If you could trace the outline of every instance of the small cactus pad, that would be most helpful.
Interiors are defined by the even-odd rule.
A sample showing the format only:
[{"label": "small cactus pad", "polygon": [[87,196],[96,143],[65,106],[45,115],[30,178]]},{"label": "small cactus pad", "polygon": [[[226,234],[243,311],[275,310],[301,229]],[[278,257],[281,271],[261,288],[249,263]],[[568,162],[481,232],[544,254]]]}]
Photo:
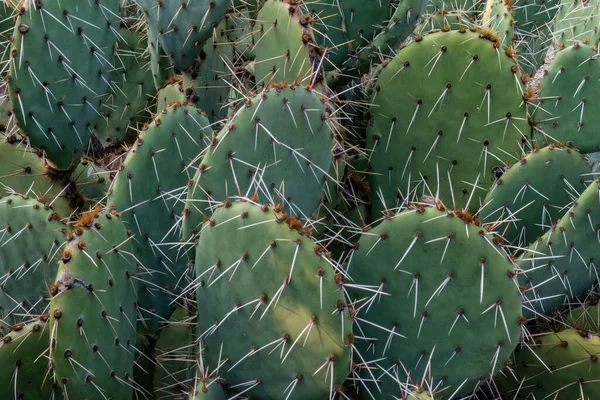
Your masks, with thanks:
[{"label": "small cactus pad", "polygon": [[600,398],[600,383],[597,378],[600,374],[600,337],[571,329],[565,331],[548,333],[542,336],[537,336],[536,343],[520,346],[515,351],[513,363],[504,370],[500,381],[506,392],[506,399],[593,399]]},{"label": "small cactus pad", "polygon": [[509,242],[518,246],[527,246],[549,229],[562,215],[572,200],[578,198],[585,189],[585,180],[592,171],[586,159],[576,150],[557,144],[534,150],[505,171],[499,168],[496,172],[499,177],[488,193],[484,201],[485,207],[479,214],[485,222],[502,221],[496,230]]},{"label": "small cactus pad", "polygon": [[346,270],[354,282],[344,286],[355,307],[353,332],[361,332],[354,358],[357,365],[353,373],[360,375],[365,382],[372,382],[375,377],[379,384],[368,383],[369,390],[381,399],[400,398],[400,388],[408,375],[412,378],[428,375],[428,368],[432,367],[432,387],[451,387],[448,396],[455,391],[455,395],[471,393],[486,377],[494,376],[519,342],[520,331],[521,299],[512,265],[504,251],[492,241],[492,236],[462,211],[439,211],[432,207],[420,206],[389,217],[372,229],[362,235],[353,254],[349,257]]},{"label": "small cactus pad", "polygon": [[218,381],[213,381],[209,383],[198,381],[195,388],[191,392],[189,396],[189,400],[227,400],[228,398],[225,393],[221,385]]},{"label": "small cactus pad", "polygon": [[500,37],[500,42],[503,47],[508,47],[512,46],[514,34],[514,23],[512,0],[487,0],[486,7],[483,16],[482,24],[483,26],[494,30]]},{"label": "small cactus pad", "polygon": [[255,65],[254,74],[258,83],[267,84],[273,82],[286,82],[290,83],[303,81],[308,78],[307,84],[313,80],[320,63],[319,49],[314,42],[313,34],[308,22],[302,14],[301,8],[281,0],[266,0],[258,14],[253,36],[255,59]]},{"label": "small cactus pad", "polygon": [[122,217],[128,228],[136,237],[134,248],[142,269],[143,288],[139,295],[139,303],[145,316],[158,315],[162,318],[167,318],[173,310],[168,306],[186,284],[181,279],[186,270],[187,258],[176,246],[162,244],[177,242],[179,238],[179,227],[183,223],[181,219],[184,203],[182,198],[194,173],[190,166],[193,160],[203,149],[213,134],[207,117],[195,107],[181,104],[172,104],[169,108],[163,109],[149,126],[139,136],[112,185],[112,192],[108,199],[108,206],[122,213]]},{"label": "small cactus pad", "polygon": [[489,29],[479,32],[463,31],[439,32],[417,37],[416,41],[401,49],[393,59],[380,70],[371,100],[372,123],[367,132],[367,147],[371,149],[372,179],[371,189],[374,202],[374,216],[382,209],[395,207],[405,199],[436,194],[444,203],[459,207],[476,209],[484,192],[493,182],[493,169],[507,160],[519,159],[522,152],[522,144],[530,130],[523,100],[524,91],[518,68],[513,59],[502,51],[498,36]]},{"label": "small cactus pad", "polygon": [[58,1],[27,1],[16,22],[10,71],[9,90],[20,128],[28,135],[32,145],[44,150],[48,158],[60,169],[69,169],[75,165],[87,147],[91,133],[89,127],[94,125],[100,117],[99,111],[100,99],[107,89],[113,64],[113,49],[117,39],[119,0],[100,0],[92,2],[82,2],[78,0],[62,0]]},{"label": "small cactus pad", "polygon": [[535,117],[538,122],[535,133],[539,139],[550,143],[555,142],[571,143],[583,153],[588,153],[600,151],[600,134],[597,128],[600,124],[600,114],[594,110],[600,103],[598,96],[600,92],[600,62],[597,58],[597,49],[583,45],[574,45],[557,53],[540,83],[540,96],[542,100],[538,106],[542,109],[536,110]]},{"label": "small cactus pad", "polygon": [[131,244],[122,221],[116,213],[106,212],[99,214],[97,208],[81,216],[70,233],[62,254],[52,292],[50,312],[51,346],[50,353],[55,375],[64,394],[76,399],[103,400],[109,395],[115,399],[128,399],[132,397],[134,387],[132,383],[136,335],[136,284],[133,278],[137,272],[135,259],[132,253]]},{"label": "small cactus pad", "polygon": [[308,216],[317,208],[321,199],[322,189],[332,161],[332,150],[334,146],[332,121],[329,117],[327,103],[314,91],[300,86],[272,85],[252,99],[247,99],[216,137],[202,159],[188,194],[184,230],[184,239],[194,238],[200,227],[204,216],[210,216],[212,204],[231,196],[251,196],[256,194],[261,201],[273,204],[283,204],[287,211],[295,215]]},{"label": "small cactus pad", "polygon": [[20,323],[13,327],[13,330],[0,339],[0,363],[3,367],[0,376],[0,398],[5,399],[45,400],[54,398],[53,381],[48,371],[49,367],[48,359],[43,355],[47,354],[50,337],[50,329],[46,324],[48,317],[46,315],[25,324]]},{"label": "small cactus pad", "polygon": [[557,224],[553,225],[543,236],[529,246],[528,250],[519,259],[519,265],[522,270],[519,279],[525,296],[524,309],[527,316],[549,313],[553,308],[573,302],[582,301],[594,284],[600,281],[598,268],[595,264],[600,260],[600,178],[588,186],[578,199],[573,202],[573,206],[564,214]]},{"label": "small cactus pad", "polygon": [[[48,305],[49,298],[48,287],[52,283],[56,273],[55,262],[60,255],[60,248],[65,239],[66,226],[57,220],[58,216],[35,199],[17,195],[12,195],[0,199],[0,223],[1,229],[0,240],[0,317],[5,324],[12,324],[17,322],[30,320],[32,315],[39,315]],[[6,329],[3,323],[0,331]]]},{"label": "small cactus pad", "polygon": [[207,365],[217,365],[227,359],[218,371],[234,391],[260,398],[316,399],[332,397],[349,372],[351,349],[354,345],[350,330],[349,311],[338,288],[339,276],[322,248],[307,236],[309,232],[300,221],[267,206],[261,206],[250,202],[232,203],[227,200],[204,226],[196,253],[197,299],[199,307],[198,333],[206,348]]},{"label": "small cactus pad", "polygon": [[185,70],[192,68],[202,56],[202,47],[213,34],[213,29],[224,17],[231,0],[199,0],[177,1],[173,0],[156,2],[151,0],[139,0],[138,2],[142,7],[148,23],[149,36],[157,37],[164,51],[176,69]]}]

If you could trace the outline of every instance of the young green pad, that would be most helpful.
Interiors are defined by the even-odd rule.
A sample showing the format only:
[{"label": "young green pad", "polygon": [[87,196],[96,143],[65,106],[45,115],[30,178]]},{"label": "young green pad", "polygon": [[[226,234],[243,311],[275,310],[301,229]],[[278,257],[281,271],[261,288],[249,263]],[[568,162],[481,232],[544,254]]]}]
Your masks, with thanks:
[{"label": "young green pad", "polygon": [[46,357],[44,357],[48,350],[50,338],[50,330],[46,323],[48,319],[47,315],[23,324],[21,323],[13,327],[12,331],[5,335],[0,341],[0,363],[3,367],[0,377],[0,398],[7,399],[45,400],[54,398],[53,380],[49,371],[50,366]]},{"label": "young green pad", "polygon": [[598,269],[595,265],[600,258],[600,178],[588,186],[578,199],[574,201],[572,206],[550,230],[531,245],[518,261],[521,270],[519,281],[526,299],[524,303],[524,314],[529,317],[539,314],[548,314],[554,308],[565,304],[581,302],[592,286],[600,281]]},{"label": "young green pad", "polygon": [[585,190],[585,180],[592,170],[586,159],[576,150],[557,144],[534,150],[505,171],[498,169],[496,173],[501,174],[484,199],[484,208],[479,214],[486,223],[498,222],[497,231],[511,244],[522,247],[527,246],[548,230],[562,215],[566,207]]},{"label": "young green pad", "polygon": [[259,398],[320,399],[333,396],[349,372],[353,342],[349,312],[338,285],[341,277],[333,267],[334,263],[309,236],[299,220],[278,212],[270,207],[247,202],[232,203],[228,201],[217,208],[210,221],[203,228],[196,253],[197,301],[199,308],[198,334],[206,347],[206,359],[209,365],[217,365],[225,360],[218,371],[234,391]]},{"label": "young green pad", "polygon": [[157,3],[151,0],[141,0],[137,3],[142,6],[148,25],[148,29],[154,32],[165,52],[174,66],[180,70],[186,70],[192,68],[201,54],[203,46],[213,34],[213,29],[225,16],[231,0],[215,0],[161,1]]},{"label": "young green pad", "polygon": [[356,284],[345,285],[346,292],[355,306],[353,332],[361,332],[354,358],[357,365],[352,373],[367,382],[367,389],[378,398],[386,399],[400,398],[400,386],[410,377],[432,376],[432,387],[451,387],[447,395],[469,394],[486,378],[494,375],[518,343],[520,332],[521,299],[512,265],[506,253],[492,241],[492,236],[474,222],[470,216],[462,211],[439,211],[432,207],[421,206],[387,218],[374,228],[364,233],[356,245],[356,249],[348,258],[346,271]]},{"label": "young green pad", "polygon": [[55,1],[26,1],[17,21],[13,37],[13,53],[10,62],[9,90],[20,128],[27,134],[32,145],[43,150],[58,169],[68,169],[75,166],[87,147],[91,132],[89,128],[100,118],[99,109],[101,96],[107,91],[111,71],[114,67],[113,50],[118,36],[119,0],[100,0],[92,2],[75,0]]},{"label": "young green pad", "polygon": [[173,309],[169,305],[187,284],[182,277],[186,271],[187,258],[177,245],[179,240],[182,221],[181,214],[183,210],[188,181],[193,177],[193,170],[188,167],[210,141],[212,131],[207,117],[195,107],[175,103],[160,112],[149,126],[141,133],[125,159],[122,168],[115,178],[107,204],[122,213],[122,217],[128,228],[135,236],[134,249],[141,266],[139,277],[144,289],[139,293],[139,304],[145,318],[151,318],[149,322],[142,321],[145,330],[156,331],[156,318],[168,318]]},{"label": "young green pad", "polygon": [[97,209],[85,214],[78,220],[64,247],[53,287],[50,309],[50,356],[55,374],[64,395],[74,399],[104,400],[108,397],[115,399],[131,399],[135,386],[131,380],[133,373],[136,333],[136,284],[132,278],[137,273],[135,259],[132,255],[131,241],[118,214],[109,211],[98,214]]},{"label": "young green pad", "polygon": [[600,383],[598,379],[600,372],[600,364],[598,360],[600,353],[600,338],[596,335],[580,332],[573,329],[560,332],[550,332],[543,335],[537,335],[536,343],[520,346],[514,354],[512,363],[500,376],[500,382],[506,393],[506,398],[521,399],[595,399],[600,397]]},{"label": "young green pad", "polygon": [[596,48],[577,44],[558,52],[549,67],[540,84],[540,93],[541,101],[535,113],[535,118],[538,123],[534,132],[540,141],[571,143],[583,153],[596,152],[600,150],[600,134],[597,129],[600,124],[600,114],[594,111],[600,103],[599,92],[600,94],[600,64],[598,60]]},{"label": "young green pad", "polygon": [[263,202],[283,204],[287,211],[295,215],[308,216],[318,207],[326,174],[332,162],[332,150],[334,146],[332,127],[326,103],[315,91],[299,86],[272,85],[252,99],[247,99],[216,137],[201,161],[188,194],[183,232],[185,241],[194,241],[204,216],[210,216],[213,203],[231,196],[251,196],[255,194]]},{"label": "young green pad", "polygon": [[196,385],[196,389],[191,392],[189,396],[189,400],[226,400],[228,399],[223,388],[219,382],[215,381],[210,383],[208,385],[202,382],[198,382]]},{"label": "young green pad", "polygon": [[272,82],[302,82],[306,85],[315,80],[319,73],[321,53],[315,42],[309,23],[302,14],[301,8],[282,0],[266,0],[258,14],[256,23],[253,30],[255,65],[254,71],[256,82],[260,84],[268,84]]},{"label": "young green pad", "polygon": [[518,68],[513,59],[504,53],[496,35],[486,32],[474,32],[463,30],[433,33],[423,36],[417,35],[416,41],[398,51],[395,57],[379,71],[371,102],[372,123],[367,132],[367,147],[371,150],[372,178],[371,190],[374,201],[373,216],[378,215],[382,209],[394,207],[405,198],[424,195],[438,196],[446,204],[477,209],[480,200],[494,181],[492,170],[507,161],[518,160],[522,153],[522,144],[530,130],[523,98],[524,91]]},{"label": "young green pad", "polygon": [[48,305],[49,298],[48,287],[52,283],[56,273],[55,262],[60,255],[60,249],[63,242],[66,226],[57,220],[56,214],[34,198],[27,198],[26,196],[12,195],[4,197],[0,200],[0,225],[2,229],[0,237],[0,317],[4,323],[0,329],[1,333],[9,325],[28,320],[44,311]]},{"label": "young green pad", "polygon": [[174,82],[165,86],[157,92],[157,105],[156,109],[158,114],[165,109],[172,103],[180,103],[185,101],[185,96],[183,91],[181,82]]},{"label": "young green pad", "polygon": [[482,22],[482,26],[492,29],[500,36],[500,42],[503,48],[513,46],[514,29],[515,21],[514,23],[513,13],[512,0],[487,0]]}]

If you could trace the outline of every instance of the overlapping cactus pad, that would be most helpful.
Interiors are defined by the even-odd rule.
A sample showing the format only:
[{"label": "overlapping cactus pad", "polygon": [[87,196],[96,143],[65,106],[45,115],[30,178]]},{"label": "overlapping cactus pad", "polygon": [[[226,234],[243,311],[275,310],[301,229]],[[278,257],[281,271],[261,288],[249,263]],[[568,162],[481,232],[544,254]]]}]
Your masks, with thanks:
[{"label": "overlapping cactus pad", "polygon": [[87,147],[90,134],[90,129],[100,117],[99,109],[100,98],[108,88],[110,72],[114,67],[113,49],[118,37],[118,0],[101,0],[93,2],[36,0],[25,2],[16,23],[13,36],[14,46],[10,62],[9,90],[20,128],[27,133],[33,145],[43,150],[59,169],[71,168],[82,155]]},{"label": "overlapping cactus pad", "polygon": [[442,32],[417,37],[417,41],[400,50],[394,58],[380,70],[372,98],[372,123],[367,132],[367,140],[373,172],[372,186],[373,198],[381,197],[374,210],[397,207],[399,200],[417,195],[437,193],[444,202],[460,207],[477,208],[478,202],[494,179],[493,168],[519,158],[528,134],[527,114],[523,101],[524,90],[517,65],[502,49],[497,35],[491,31],[471,32],[464,29],[460,31]]},{"label": "overlapping cactus pad", "polygon": [[196,273],[199,284],[196,294],[198,304],[206,304],[207,308],[199,307],[199,311],[204,315],[198,326],[198,335],[206,346],[207,361],[214,366],[223,362],[221,374],[229,381],[241,384],[240,389],[262,398],[285,398],[289,393],[290,399],[331,397],[342,383],[348,373],[355,340],[351,332],[352,321],[343,295],[338,286],[343,277],[332,265],[324,250],[307,236],[309,230],[300,221],[269,206],[248,202],[232,203],[228,199],[217,210],[203,228],[196,254]]},{"label": "overlapping cactus pad", "polygon": [[382,393],[385,399],[399,398],[401,384],[408,377],[433,375],[433,386],[450,386],[447,396],[455,392],[468,395],[480,382],[480,377],[488,376],[500,368],[518,341],[520,331],[521,297],[516,282],[514,268],[504,252],[494,244],[492,238],[465,213],[442,211],[421,206],[387,218],[376,227],[363,234],[353,255],[349,258],[347,270],[355,283],[345,285],[355,307],[354,330],[363,337],[357,341],[356,373],[371,384],[369,390],[373,393]]},{"label": "overlapping cactus pad", "polygon": [[589,400],[598,397],[597,348],[600,329],[600,107],[598,103],[598,0],[4,0],[0,5],[0,278],[0,400],[419,400]]}]

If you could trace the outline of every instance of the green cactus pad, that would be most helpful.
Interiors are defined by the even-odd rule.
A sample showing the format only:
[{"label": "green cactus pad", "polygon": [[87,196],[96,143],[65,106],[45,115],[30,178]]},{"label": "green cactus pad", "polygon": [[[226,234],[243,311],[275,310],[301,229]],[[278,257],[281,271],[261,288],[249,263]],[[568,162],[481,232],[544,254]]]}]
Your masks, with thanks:
[{"label": "green cactus pad", "polygon": [[134,388],[132,383],[136,334],[136,284],[132,277],[137,273],[135,260],[131,248],[131,239],[128,235],[121,219],[116,213],[106,212],[99,214],[94,210],[83,215],[77,222],[64,247],[53,288],[50,311],[51,346],[50,355],[55,375],[64,394],[72,398],[101,400],[109,396],[115,399],[130,399]]},{"label": "green cactus pad", "polygon": [[50,339],[50,329],[47,325],[47,315],[17,326],[0,340],[0,363],[3,367],[0,377],[0,396],[4,399],[20,399],[45,400],[54,398],[53,380],[49,371],[49,362],[43,354],[47,353]]},{"label": "green cactus pad", "polygon": [[141,322],[151,331],[155,330],[156,316],[167,319],[172,311],[170,304],[186,284],[182,277],[185,272],[188,259],[176,244],[179,240],[182,221],[181,218],[188,181],[193,177],[193,170],[189,167],[195,157],[200,154],[212,134],[209,122],[206,116],[193,106],[175,104],[161,111],[151,124],[142,132],[124,161],[124,165],[115,178],[107,205],[123,213],[122,217],[128,228],[136,237],[134,248],[139,261],[142,265],[139,278],[143,281],[143,289],[139,294],[139,303],[145,318],[151,318],[153,321]]},{"label": "green cactus pad", "polygon": [[552,28],[553,19],[557,11],[559,0],[517,0],[513,2],[514,19],[516,23],[515,36],[516,47],[519,64],[522,70],[529,75],[533,76],[544,63],[549,49],[553,47]]},{"label": "green cactus pad", "polygon": [[101,106],[101,112],[105,118],[100,119],[95,127],[95,134],[101,141],[125,141],[128,137],[135,136],[136,130],[151,119],[150,109],[152,106],[151,101],[156,92],[151,71],[147,64],[146,41],[141,33],[120,28],[119,32],[120,38],[117,44],[118,49],[114,61],[116,65],[111,74],[111,88]]},{"label": "green cactus pad", "polygon": [[600,30],[597,28],[600,23],[600,2],[597,0],[584,1],[580,0],[563,0],[557,5],[558,9],[554,22],[553,33],[555,48],[557,51],[578,43],[589,45],[597,48],[600,38]]},{"label": "green cactus pad", "polygon": [[594,111],[600,102],[597,97],[599,92],[600,68],[596,49],[582,45],[574,45],[557,53],[540,84],[540,95],[541,101],[535,115],[538,125],[535,133],[540,141],[553,142],[573,143],[583,154],[600,151],[600,135],[597,128],[600,124],[600,114]]},{"label": "green cactus pad", "polygon": [[476,209],[487,188],[493,184],[493,167],[521,158],[522,143],[530,131],[523,99],[524,92],[516,63],[501,50],[497,37],[488,31],[473,32],[463,31],[440,32],[418,37],[416,41],[401,49],[393,59],[380,70],[371,100],[372,123],[367,132],[367,141],[372,167],[372,197],[374,201],[373,213],[377,216],[382,209],[394,207],[405,198],[437,194],[442,201],[451,205]]},{"label": "green cactus pad", "polygon": [[167,108],[172,102],[180,103],[185,101],[185,96],[183,91],[181,82],[175,82],[165,86],[157,92],[157,113]]},{"label": "green cactus pad", "polygon": [[503,47],[511,47],[513,43],[514,31],[514,26],[515,24],[513,14],[512,0],[487,0],[482,22],[482,26],[493,29],[500,37],[499,41]]},{"label": "green cactus pad", "polygon": [[[382,54],[391,56],[394,52],[390,49],[397,49],[401,44],[405,40],[409,37],[420,18],[427,4],[427,1],[421,0],[399,1],[388,21],[383,23],[383,29],[371,40],[366,45],[362,44],[358,47],[356,55],[357,61],[353,67],[358,69],[357,72],[361,74],[368,73],[374,63],[379,64],[382,58]],[[375,8],[372,3],[360,1],[352,0],[356,5],[361,4],[361,12],[366,11],[364,7]],[[364,18],[359,14],[355,18],[361,22]],[[358,30],[359,35],[362,30]]]},{"label": "green cactus pad", "polygon": [[598,269],[595,264],[600,258],[600,179],[592,182],[562,217],[560,221],[529,247],[527,251],[519,258],[519,265],[522,270],[519,279],[526,299],[524,303],[524,312],[526,316],[549,313],[555,307],[574,302],[582,302],[586,294],[599,279]]},{"label": "green cactus pad", "polygon": [[141,0],[137,2],[142,6],[148,23],[148,30],[153,32],[160,42],[162,47],[172,63],[177,69],[184,70],[191,69],[201,56],[203,46],[213,34],[214,27],[223,19],[232,0],[223,0],[201,1],[197,0],[187,1],[162,1],[158,3],[150,0]]},{"label": "green cactus pad", "polygon": [[[48,287],[52,284],[56,273],[55,262],[60,255],[60,247],[64,241],[65,225],[57,221],[58,217],[51,209],[46,209],[44,205],[33,198],[22,197],[17,195],[12,195],[0,199],[0,225],[2,229],[0,237],[0,317],[6,325],[29,320],[34,316],[38,315],[44,311],[48,305],[49,297]],[[0,329],[5,330],[4,323]]]},{"label": "green cactus pad", "polygon": [[65,188],[67,184],[49,168],[46,162],[28,148],[25,143],[20,143],[14,140],[2,137],[0,141],[0,190],[3,194],[14,192],[35,196],[39,201],[51,205],[53,210],[59,214],[61,218],[67,218],[75,211],[80,209],[83,205],[83,200],[77,191],[75,185],[71,184]]},{"label": "green cactus pad", "polygon": [[470,27],[475,26],[475,20],[472,15],[472,13],[461,10],[450,10],[440,9],[424,17],[423,21],[415,28],[415,33],[424,34],[435,31],[444,31],[457,30]]},{"label": "green cactus pad", "polygon": [[216,137],[204,155],[188,194],[184,226],[184,240],[193,242],[203,220],[203,216],[209,217],[212,211],[212,203],[233,196],[251,196],[256,194],[262,202],[283,204],[287,211],[295,215],[309,216],[319,204],[326,174],[332,162],[333,134],[326,104],[315,91],[299,86],[270,86],[252,99],[247,99]]},{"label": "green cactus pad", "polygon": [[211,220],[203,229],[196,254],[197,300],[199,307],[198,334],[206,348],[207,365],[219,365],[219,361],[228,360],[218,369],[221,375],[239,395],[242,391],[257,398],[315,399],[333,395],[349,372],[352,341],[348,311],[337,283],[340,279],[321,247],[311,240],[300,222],[267,206],[261,206],[250,202],[232,203],[227,201],[213,213]]},{"label": "green cactus pad", "polygon": [[589,304],[585,304],[580,307],[567,310],[561,316],[562,323],[580,331],[588,331],[597,335],[600,334],[600,307],[597,303],[593,305]]},{"label": "green cactus pad", "polygon": [[189,400],[227,400],[228,398],[225,393],[221,385],[216,381],[206,384],[202,382],[198,382],[194,391],[191,392],[189,396]]},{"label": "green cactus pad", "polygon": [[[518,343],[520,332],[521,298],[512,265],[504,251],[493,243],[492,236],[473,222],[471,217],[462,211],[451,212],[420,206],[384,219],[380,224],[362,235],[353,254],[349,256],[346,270],[356,284],[346,284],[346,290],[356,308],[353,331],[363,339],[358,340],[354,359],[357,365],[353,373],[360,375],[376,398],[387,399],[400,398],[399,388],[409,374],[411,378],[424,376],[429,364],[432,369],[432,387],[451,387],[447,395],[469,394],[486,378],[498,371]],[[379,389],[372,383],[374,378],[378,380]]]},{"label": "green cactus pad", "polygon": [[529,245],[550,228],[563,214],[566,207],[585,190],[585,180],[592,170],[586,159],[577,151],[561,145],[553,145],[540,149],[535,149],[525,157],[504,172],[501,170],[497,171],[501,175],[488,193],[484,201],[485,207],[479,214],[485,222],[503,221],[496,229],[508,242],[521,247]]},{"label": "green cactus pad", "polygon": [[207,42],[203,50],[203,58],[198,69],[191,74],[184,74],[184,87],[186,96],[196,104],[196,106],[205,112],[212,123],[220,120],[226,118],[228,109],[227,106],[230,87],[227,83],[229,79],[228,78],[232,73],[228,66],[232,64],[233,52],[233,46],[230,42],[226,34],[226,21],[224,21],[215,28],[215,33]]},{"label": "green cactus pad", "polygon": [[600,337],[586,333],[581,333],[576,330],[569,330],[560,332],[551,332],[544,335],[537,336],[536,343],[525,346],[521,346],[515,351],[513,363],[510,367],[511,371],[504,371],[500,381],[506,392],[506,398],[523,399],[594,399],[600,397],[600,383],[598,379],[600,372],[600,364],[598,360],[600,353]]},{"label": "green cactus pad", "polygon": [[272,82],[302,82],[309,85],[318,74],[317,70],[319,66],[320,56],[319,49],[314,42],[313,34],[307,21],[302,14],[301,8],[280,0],[266,0],[259,12],[253,31],[255,62],[254,72],[257,83],[268,84]]},{"label": "green cactus pad", "polygon": [[9,90],[20,128],[28,135],[32,145],[43,150],[51,161],[60,169],[68,169],[75,166],[87,147],[91,133],[89,127],[94,125],[100,117],[99,111],[100,99],[108,87],[110,72],[114,68],[113,51],[117,38],[119,0],[103,0],[92,2],[61,0],[62,1],[26,2],[23,11],[17,20],[13,40],[13,56],[10,62]]},{"label": "green cactus pad", "polygon": [[187,380],[193,376],[196,350],[198,346],[194,341],[196,319],[185,307],[178,307],[172,314],[167,323],[161,328],[160,335],[155,348],[155,360],[157,364],[154,379],[154,393],[155,399],[171,399],[185,391],[190,384]]}]

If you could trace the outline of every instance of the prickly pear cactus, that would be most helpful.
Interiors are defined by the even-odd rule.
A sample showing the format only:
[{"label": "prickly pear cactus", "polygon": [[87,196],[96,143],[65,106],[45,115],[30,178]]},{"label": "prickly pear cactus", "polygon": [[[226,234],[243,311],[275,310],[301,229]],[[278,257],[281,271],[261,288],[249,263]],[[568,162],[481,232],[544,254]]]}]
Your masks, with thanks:
[{"label": "prickly pear cactus", "polygon": [[62,251],[55,282],[51,290],[52,297],[50,307],[50,356],[56,378],[63,393],[71,398],[104,399],[108,396],[121,399],[131,398],[134,387],[130,381],[133,375],[136,329],[136,261],[131,248],[131,240],[118,214],[109,211],[101,213],[96,209],[82,215],[74,226]]},{"label": "prickly pear cactus", "polygon": [[522,144],[529,130],[523,97],[524,91],[518,68],[513,59],[502,51],[498,36],[489,30],[474,32],[463,30],[458,31],[440,32],[418,37],[416,41],[401,49],[394,58],[382,68],[378,75],[371,99],[372,122],[367,132],[367,147],[372,150],[370,157],[372,172],[371,190],[374,201],[373,213],[377,216],[382,209],[396,207],[405,199],[419,198],[423,195],[435,195],[448,205],[477,209],[480,200],[494,181],[493,170],[506,162],[519,159],[523,151]]},{"label": "prickly pear cactus", "polygon": [[110,79],[110,72],[114,68],[113,49],[118,36],[119,10],[119,0],[100,0],[92,2],[46,0],[42,1],[26,1],[18,18],[13,36],[13,50],[10,65],[9,90],[20,128],[27,134],[32,145],[41,148],[58,169],[68,169],[76,165],[86,148],[91,134],[89,129],[100,117],[99,109],[101,96],[106,92]]},{"label": "prickly pear cactus", "polygon": [[186,284],[184,277],[187,267],[188,258],[177,244],[182,222],[181,215],[184,204],[182,198],[194,173],[191,166],[209,141],[212,133],[207,117],[195,107],[176,103],[161,111],[154,120],[139,136],[132,150],[124,160],[123,167],[115,178],[107,205],[122,213],[122,217],[128,228],[136,237],[134,245],[136,257],[142,265],[140,279],[143,284],[139,296],[140,309],[145,318],[141,323],[145,330],[156,331],[157,318],[168,318],[172,310],[170,303],[177,298]]},{"label": "prickly pear cactus", "polygon": [[315,81],[322,67],[320,49],[314,43],[314,38],[308,22],[302,13],[302,9],[291,2],[276,0],[266,0],[258,14],[253,36],[255,59],[254,74],[258,83],[267,84],[274,82],[301,82],[305,85]]},{"label": "prickly pear cactus", "polygon": [[[56,273],[55,262],[60,255],[60,248],[64,241],[64,235],[67,229],[54,212],[36,199],[18,195],[4,196],[0,201],[0,224],[3,228],[0,234],[0,302],[0,318],[8,325],[30,320],[31,316],[42,314],[48,305],[49,297],[48,288],[53,281]],[[4,331],[7,326],[3,325],[0,329]]]},{"label": "prickly pear cactus", "polygon": [[193,69],[201,56],[203,46],[213,34],[213,29],[225,16],[231,0],[220,0],[206,1],[202,0],[180,1],[161,1],[157,3],[150,0],[138,0],[137,2],[143,9],[148,25],[149,36],[157,37],[164,51],[173,65],[180,70]]},{"label": "prickly pear cactus", "polygon": [[431,376],[427,369],[432,367],[432,387],[449,387],[447,395],[451,397],[470,393],[486,379],[499,370],[518,342],[521,329],[521,297],[516,282],[514,269],[505,252],[493,242],[493,238],[470,216],[462,211],[439,211],[432,207],[419,206],[396,215],[390,215],[376,227],[364,233],[355,246],[355,251],[348,257],[346,270],[353,281],[343,286],[356,310],[353,320],[353,332],[360,332],[361,339],[357,339],[353,376],[362,378],[370,392],[383,399],[400,398],[402,383],[409,377]]},{"label": "prickly pear cactus", "polygon": [[152,106],[154,97],[156,93],[151,70],[147,65],[147,59],[145,51],[148,45],[141,32],[130,31],[126,29],[120,29],[115,59],[115,67],[111,73],[111,86],[109,92],[101,106],[103,118],[99,120],[95,127],[95,134],[101,141],[123,141],[129,137],[135,137],[135,131],[145,123],[149,121],[151,116],[149,110]]},{"label": "prickly pear cactus", "polygon": [[198,333],[205,346],[208,365],[217,365],[226,360],[218,371],[235,392],[259,398],[282,398],[286,396],[291,399],[332,397],[349,372],[351,350],[354,346],[350,328],[351,322],[348,309],[338,286],[341,277],[332,266],[323,249],[307,236],[309,232],[300,221],[280,212],[278,207],[262,206],[251,201],[232,203],[228,200],[216,209],[211,219],[204,226],[196,253],[196,292],[199,309]]},{"label": "prickly pear cactus", "polygon": [[49,370],[50,366],[47,359],[44,355],[47,353],[50,336],[50,330],[47,324],[48,316],[44,315],[25,324],[21,323],[14,326],[12,331],[5,335],[0,341],[0,363],[4,366],[0,375],[0,395],[4,399],[21,399],[44,400],[54,397],[54,383]]},{"label": "prickly pear cactus", "polygon": [[515,23],[513,13],[512,0],[487,0],[486,7],[483,16],[482,25],[487,28],[491,29],[499,35],[501,44],[503,48],[512,46],[514,34],[514,27]]},{"label": "prickly pear cactus", "polygon": [[528,249],[518,260],[521,271],[519,279],[525,297],[524,312],[527,316],[549,313],[553,308],[573,302],[582,302],[588,291],[599,280],[595,260],[600,259],[599,235],[600,231],[600,179],[596,179],[585,190],[578,199],[573,201],[572,207],[566,211],[558,223],[554,225],[541,237],[530,245]]},{"label": "prickly pear cactus", "polygon": [[598,28],[600,21],[600,2],[597,0],[584,1],[580,0],[562,0],[557,6],[557,11],[553,29],[554,46],[557,51],[578,43],[597,47],[600,39],[600,32]]},{"label": "prickly pear cactus", "polygon": [[562,215],[573,199],[579,197],[586,187],[585,183],[591,171],[589,163],[578,151],[556,143],[541,149],[534,149],[525,157],[505,171],[497,170],[499,177],[488,193],[484,200],[485,205],[480,214],[484,222],[498,222],[497,230],[508,242],[521,247],[527,246],[548,230]]},{"label": "prickly pear cactus", "polygon": [[184,238],[189,242],[194,241],[204,217],[210,217],[214,203],[231,196],[257,196],[260,201],[281,204],[293,215],[308,216],[317,208],[321,199],[322,189],[332,161],[334,122],[329,117],[329,109],[324,99],[313,90],[300,86],[288,86],[284,84],[271,86],[253,98],[247,99],[214,139],[202,158],[189,191],[186,206],[184,226]]},{"label": "prickly pear cactus", "polygon": [[184,87],[186,97],[196,104],[196,106],[204,111],[212,123],[226,118],[228,109],[228,96],[230,89],[227,83],[230,75],[233,53],[233,45],[229,43],[226,28],[226,21],[224,21],[215,28],[215,31],[204,47],[203,52],[203,58],[197,71],[193,71],[192,73],[184,74]]},{"label": "prickly pear cactus", "polygon": [[536,343],[520,347],[515,352],[512,362],[503,374],[500,382],[504,387],[507,398],[523,399],[527,398],[586,399],[593,399],[600,395],[600,385],[597,378],[600,373],[600,366],[598,362],[600,343],[600,337],[587,333],[581,333],[576,330],[572,329],[560,332],[552,332],[536,338]]},{"label": "prickly pear cactus", "polygon": [[539,141],[571,143],[583,153],[596,152],[600,150],[600,136],[596,128],[600,123],[600,114],[594,111],[598,101],[600,73],[597,49],[589,46],[576,44],[557,53],[540,84],[540,93],[541,101],[535,115],[537,122],[535,133]]}]

